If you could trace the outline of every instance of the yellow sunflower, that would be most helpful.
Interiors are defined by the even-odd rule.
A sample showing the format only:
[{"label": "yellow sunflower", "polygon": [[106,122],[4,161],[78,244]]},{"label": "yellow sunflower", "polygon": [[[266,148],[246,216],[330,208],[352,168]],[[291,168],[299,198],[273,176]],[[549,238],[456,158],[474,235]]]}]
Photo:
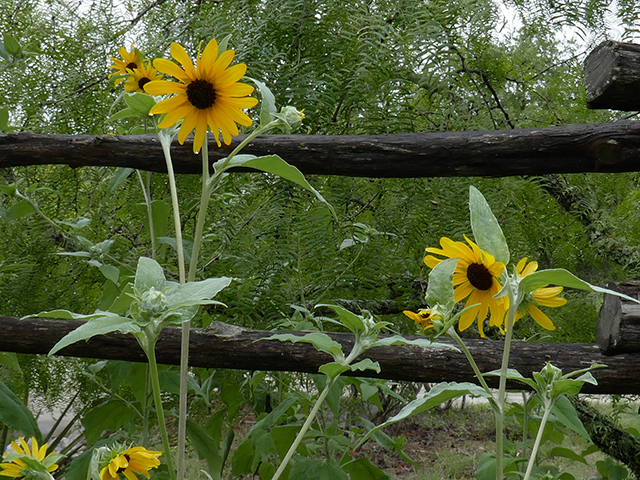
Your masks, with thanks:
[{"label": "yellow sunflower", "polygon": [[[57,463],[47,462],[46,457],[48,457],[47,452],[48,443],[40,447],[36,439],[32,437],[31,449],[23,437],[19,437],[18,442],[12,441],[10,442],[15,453],[26,455],[37,460],[45,465],[48,472],[54,472],[58,467]],[[12,460],[13,461],[0,463],[1,470],[0,475],[18,478],[25,476],[29,472],[29,468],[19,457]],[[55,454],[55,452],[51,452],[49,456]],[[5,454],[6,458],[9,454]]]},{"label": "yellow sunflower", "polygon": [[[460,331],[468,329],[478,317],[478,328],[481,336],[484,337],[484,331],[483,326],[485,318],[490,314],[490,325],[501,327],[506,312],[508,308],[508,301],[507,297],[493,298],[501,289],[499,278],[506,266],[501,262],[497,262],[493,256],[487,252],[483,251],[473,242],[465,236],[465,239],[469,245],[443,237],[440,242],[442,249],[434,248],[426,248],[426,251],[443,257],[460,259],[454,272],[453,279],[455,301],[458,302],[468,297],[465,307],[476,304],[480,304],[466,312],[460,317],[459,326]],[[431,269],[443,260],[428,254],[424,259],[425,264]]]},{"label": "yellow sunflower", "polygon": [[253,91],[254,87],[237,82],[246,74],[246,64],[230,65],[235,53],[230,49],[218,55],[218,43],[212,39],[197,58],[195,67],[190,57],[182,46],[174,42],[171,46],[171,55],[183,68],[166,59],[155,59],[154,66],[158,71],[175,77],[180,83],[161,80],[154,80],[145,85],[145,92],[156,96],[170,94],[176,95],[160,102],[151,109],[151,114],[167,114],[158,127],[167,128],[183,119],[178,135],[179,143],[183,144],[187,136],[195,129],[193,148],[194,153],[199,152],[206,138],[207,126],[213,132],[217,145],[221,146],[220,133],[225,144],[231,144],[231,137],[239,134],[236,123],[249,127],[253,121],[241,110],[255,106],[258,102],[257,98],[248,97]]},{"label": "yellow sunflower", "polygon": [[160,461],[156,458],[162,455],[162,452],[148,450],[141,446],[137,446],[128,449],[111,459],[101,470],[100,475],[100,480],[121,480],[120,474],[124,475],[129,480],[139,480],[135,473],[140,473],[148,478],[150,477],[149,470],[160,466]]},{"label": "yellow sunflower", "polygon": [[162,77],[155,68],[152,67],[150,62],[142,62],[140,67],[132,69],[129,76],[125,82],[125,92],[141,92],[145,94],[144,87],[148,82],[161,79]]},{"label": "yellow sunflower", "polygon": [[[139,68],[143,65],[142,55],[141,51],[135,48],[132,43],[130,52],[123,47],[120,48],[119,52],[122,60],[111,57],[113,64],[108,67],[117,70],[107,77],[110,78],[116,75],[129,75],[132,73],[128,70],[134,71],[132,70]],[[126,77],[122,77],[115,80],[115,85],[119,85]]]},{"label": "yellow sunflower", "polygon": [[406,310],[402,312],[408,317],[413,320],[419,325],[420,325],[423,331],[434,328],[434,320],[441,319],[441,316],[433,313],[431,309],[421,309],[416,312]]},{"label": "yellow sunflower", "polygon": [[[555,327],[549,317],[540,310],[537,305],[555,308],[565,305],[568,301],[564,298],[556,296],[563,291],[563,287],[557,287],[547,287],[538,289],[526,295],[524,299],[519,306],[515,318],[516,321],[529,313],[534,320],[542,327],[548,330],[554,330]],[[538,267],[538,263],[534,261],[527,263],[527,257],[525,257],[516,265],[516,271],[519,277],[522,278],[536,271]]]}]

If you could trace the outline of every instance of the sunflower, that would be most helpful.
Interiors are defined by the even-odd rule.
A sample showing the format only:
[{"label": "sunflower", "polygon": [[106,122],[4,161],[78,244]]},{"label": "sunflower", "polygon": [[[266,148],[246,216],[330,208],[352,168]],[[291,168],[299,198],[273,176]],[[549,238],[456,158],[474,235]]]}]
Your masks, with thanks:
[{"label": "sunflower", "polygon": [[433,311],[429,309],[421,309],[416,312],[406,310],[402,312],[408,317],[413,320],[422,327],[423,332],[427,331],[426,330],[434,328],[434,320],[438,320],[441,319],[441,316],[433,313]]},{"label": "sunflower", "polygon": [[[14,441],[10,442],[15,453],[26,455],[35,459],[43,464],[46,468],[48,472],[54,472],[59,466],[52,462],[50,457],[48,462],[46,458],[56,454],[53,451],[48,457],[47,452],[48,443],[40,447],[35,437],[32,437],[31,449],[23,437],[18,437],[19,444]],[[29,475],[30,468],[26,466],[25,462],[21,458],[16,458],[11,461],[0,463],[0,465],[3,469],[0,473],[0,475],[19,478]],[[9,454],[5,454],[6,458]]]},{"label": "sunflower", "polygon": [[[469,328],[477,318],[480,335],[484,337],[483,323],[489,312],[490,316],[490,325],[501,327],[508,305],[507,297],[493,298],[502,289],[498,279],[504,270],[505,266],[502,262],[497,262],[493,256],[487,252],[483,251],[473,242],[465,236],[465,239],[469,245],[443,237],[440,242],[442,249],[434,248],[426,248],[426,252],[446,257],[460,259],[454,272],[453,279],[455,301],[458,302],[468,297],[465,307],[478,304],[466,312],[460,317],[459,326],[460,332]],[[431,269],[443,260],[428,254],[424,259],[425,264]]]},{"label": "sunflower", "polygon": [[[516,313],[515,319],[516,321],[529,313],[534,320],[542,327],[548,330],[554,330],[555,327],[549,317],[540,310],[537,305],[555,308],[565,305],[568,301],[564,298],[556,296],[563,291],[563,287],[552,287],[540,288],[526,295],[524,299],[520,304]],[[527,257],[524,257],[516,266],[517,275],[522,278],[536,271],[538,267],[538,263],[534,261],[527,263]]]},{"label": "sunflower", "polygon": [[218,43],[212,39],[197,58],[196,67],[182,45],[174,42],[171,46],[171,56],[181,64],[182,68],[167,59],[155,59],[154,66],[158,71],[175,77],[180,83],[161,80],[155,80],[145,84],[145,92],[156,96],[168,94],[177,94],[156,104],[151,110],[151,114],[167,114],[159,124],[159,128],[168,128],[183,119],[178,135],[179,143],[183,144],[187,136],[195,129],[193,148],[194,153],[199,152],[206,138],[207,126],[213,132],[217,145],[222,146],[219,137],[220,133],[225,144],[231,144],[231,137],[239,134],[236,123],[249,127],[253,121],[241,110],[257,105],[258,99],[247,96],[253,92],[254,87],[237,82],[246,74],[246,64],[230,65],[235,53],[230,49],[218,55]]},{"label": "sunflower", "polygon": [[[139,68],[143,65],[142,55],[141,51],[135,48],[132,43],[130,52],[123,47],[120,48],[119,53],[123,60],[119,60],[113,57],[110,58],[114,63],[108,67],[117,70],[107,77],[110,78],[116,75],[129,75],[132,73],[128,70],[134,71],[132,70]],[[121,77],[115,80],[115,85],[119,85],[126,77]]]},{"label": "sunflower", "polygon": [[100,480],[120,480],[120,474],[124,475],[128,480],[139,480],[135,473],[140,473],[149,478],[149,470],[159,466],[161,462],[157,459],[163,452],[148,450],[141,446],[137,446],[128,449],[110,459],[108,463],[101,469],[100,476]]},{"label": "sunflower", "polygon": [[125,82],[125,92],[141,92],[145,94],[144,87],[148,82],[162,78],[162,75],[158,74],[157,70],[151,66],[151,62],[142,62],[140,67],[132,69],[129,76]]}]

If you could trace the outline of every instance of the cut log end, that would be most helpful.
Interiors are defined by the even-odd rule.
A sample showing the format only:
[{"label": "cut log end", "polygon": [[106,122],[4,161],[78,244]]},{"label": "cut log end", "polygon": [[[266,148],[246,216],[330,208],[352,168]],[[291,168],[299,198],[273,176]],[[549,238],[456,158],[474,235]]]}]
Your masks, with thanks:
[{"label": "cut log end", "polygon": [[[606,294],[599,314],[596,331],[596,336],[599,347],[604,355],[615,355],[636,352],[640,352],[640,304],[614,295]],[[609,289],[614,290],[634,298],[640,298],[640,281],[629,281],[614,283],[607,285]]]}]

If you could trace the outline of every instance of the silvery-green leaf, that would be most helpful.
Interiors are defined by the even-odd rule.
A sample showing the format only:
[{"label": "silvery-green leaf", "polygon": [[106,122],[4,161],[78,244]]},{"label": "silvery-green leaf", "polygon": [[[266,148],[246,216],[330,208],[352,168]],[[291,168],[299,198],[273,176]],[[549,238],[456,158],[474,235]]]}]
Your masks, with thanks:
[{"label": "silvery-green leaf", "polygon": [[200,281],[189,282],[179,286],[174,289],[170,290],[166,293],[166,297],[169,308],[176,306],[186,306],[203,304],[202,301],[210,299],[216,296],[219,292],[230,284],[232,280],[230,277],[222,277],[218,278],[211,278]]},{"label": "silvery-green leaf", "polygon": [[481,249],[493,255],[497,261],[508,264],[510,257],[509,250],[504,235],[500,226],[489,205],[484,197],[479,190],[470,185],[469,204],[472,230],[476,242]]},{"label": "silvery-green leaf", "polygon": [[263,338],[259,340],[271,340],[290,341],[294,343],[302,342],[312,344],[316,350],[324,352],[329,354],[338,362],[344,359],[344,355],[340,344],[332,339],[326,334],[319,332],[313,332],[300,336],[289,334],[278,334]]},{"label": "silvery-green leaf", "polygon": [[335,312],[340,318],[340,322],[349,329],[352,333],[365,332],[365,327],[362,318],[359,316],[340,306],[331,304],[320,304],[315,307],[325,307],[329,308]]},{"label": "silvery-green leaf", "polygon": [[450,258],[442,261],[435,266],[431,271],[429,275],[429,279],[426,297],[426,302],[431,306],[438,304],[445,308],[449,314],[455,305],[455,298],[453,282],[453,275],[459,261],[459,258]]},{"label": "silvery-green leaf", "polygon": [[138,261],[135,277],[134,286],[139,292],[143,293],[149,290],[153,287],[157,290],[161,291],[164,289],[166,280],[164,274],[163,269],[157,261],[147,257],[140,257]]}]

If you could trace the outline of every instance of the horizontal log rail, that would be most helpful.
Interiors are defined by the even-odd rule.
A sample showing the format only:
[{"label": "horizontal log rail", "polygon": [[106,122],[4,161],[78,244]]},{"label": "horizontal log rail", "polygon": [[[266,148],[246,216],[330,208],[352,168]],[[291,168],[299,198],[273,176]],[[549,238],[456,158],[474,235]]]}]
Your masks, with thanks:
[{"label": "horizontal log rail", "polygon": [[[319,366],[331,359],[328,355],[318,352],[309,344],[273,341],[257,341],[275,332],[249,330],[218,322],[205,329],[192,329],[190,337],[190,365],[196,367],[317,373]],[[510,365],[527,377],[550,362],[567,372],[585,368],[595,363],[607,364],[608,368],[594,370],[598,386],[586,384],[582,392],[605,394],[640,394],[640,384],[637,380],[637,373],[640,369],[640,353],[604,357],[596,344],[584,344],[513,342]],[[414,346],[376,347],[368,351],[366,356],[380,363],[381,374],[370,371],[358,372],[358,376],[368,376],[396,380],[431,383],[445,381],[474,381],[473,373],[463,354],[449,348],[426,348]],[[19,319],[11,317],[0,317],[0,351],[36,354],[46,354],[58,340],[85,322],[47,319]],[[94,337],[87,342],[76,343],[60,351],[60,355],[90,358],[111,359],[145,362],[145,356],[132,335],[111,334]],[[501,341],[470,339],[467,344],[482,372],[489,372],[500,368],[503,346]],[[180,344],[180,328],[170,327],[163,330],[156,348],[159,363],[175,365],[179,364]],[[352,345],[353,335],[344,333],[328,333],[332,338],[342,344],[346,350]],[[495,385],[495,377],[490,377],[490,385]]]},{"label": "horizontal log rail", "polygon": [[[415,134],[323,136],[319,135],[266,135],[259,137],[246,146],[242,153],[258,155],[278,154],[307,174],[389,178],[535,175],[586,172],[611,172],[640,171],[640,122],[628,121],[612,123],[575,125],[530,129],[434,132]],[[50,135],[21,132],[0,135],[0,168],[42,164],[65,164],[72,167],[97,166],[129,167],[156,172],[166,171],[161,147],[155,135],[122,136],[108,135]],[[183,146],[174,141],[172,153],[176,173],[199,173],[201,169],[200,156],[192,154],[191,136]],[[218,149],[213,143],[208,151],[212,163],[227,155],[245,136],[239,136],[227,147]]]}]

